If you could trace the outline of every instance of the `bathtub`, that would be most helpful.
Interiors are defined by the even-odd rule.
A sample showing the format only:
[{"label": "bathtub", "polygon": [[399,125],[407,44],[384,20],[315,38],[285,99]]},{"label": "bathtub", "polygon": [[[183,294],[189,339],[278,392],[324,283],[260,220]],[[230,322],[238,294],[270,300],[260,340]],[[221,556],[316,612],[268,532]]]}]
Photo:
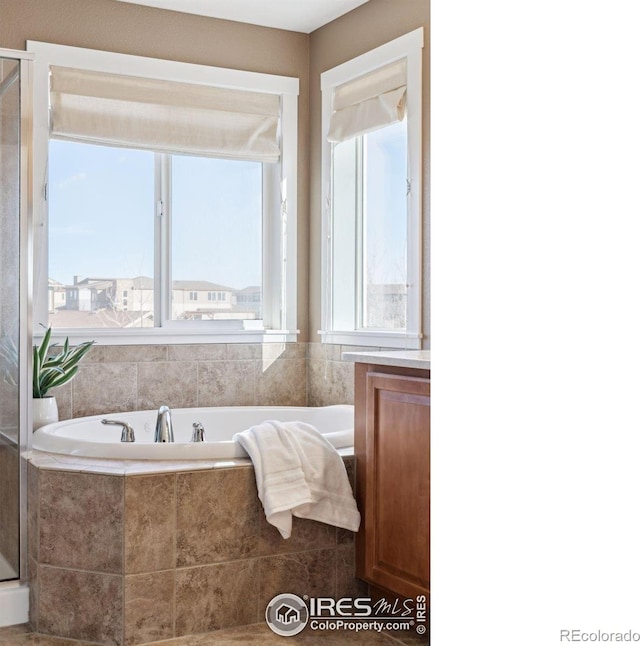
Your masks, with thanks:
[{"label": "bathtub", "polygon": [[[353,447],[354,412],[350,404],[321,407],[224,407],[177,409],[171,411],[175,443],[155,443],[154,438],[157,410],[107,414],[73,419],[46,425],[34,432],[32,446],[36,450],[60,454],[104,458],[142,460],[180,460],[248,458],[242,447],[231,439],[234,434],[268,420],[307,422],[317,428],[337,450]],[[120,442],[121,427],[101,424],[102,419],[124,421],[134,428],[135,442]],[[205,428],[206,442],[190,443],[193,422],[200,422]]]}]

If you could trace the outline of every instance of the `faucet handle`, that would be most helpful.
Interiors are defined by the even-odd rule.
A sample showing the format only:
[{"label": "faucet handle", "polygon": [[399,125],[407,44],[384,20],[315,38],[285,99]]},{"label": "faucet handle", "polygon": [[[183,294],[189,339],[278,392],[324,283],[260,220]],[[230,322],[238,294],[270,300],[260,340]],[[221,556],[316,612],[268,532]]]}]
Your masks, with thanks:
[{"label": "faucet handle", "polygon": [[101,421],[102,424],[111,425],[118,425],[122,427],[121,442],[135,442],[135,436],[134,429],[127,423],[122,421],[103,419]]},{"label": "faucet handle", "polygon": [[206,440],[205,434],[205,430],[203,426],[200,422],[193,422],[193,429],[191,441],[192,443],[197,442],[205,442]]}]

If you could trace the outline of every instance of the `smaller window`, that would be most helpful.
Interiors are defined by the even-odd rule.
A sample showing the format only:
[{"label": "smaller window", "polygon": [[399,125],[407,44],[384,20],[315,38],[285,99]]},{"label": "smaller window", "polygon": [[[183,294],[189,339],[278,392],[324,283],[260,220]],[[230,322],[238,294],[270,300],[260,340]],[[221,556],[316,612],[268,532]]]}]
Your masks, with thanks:
[{"label": "smaller window", "polygon": [[321,77],[323,138],[322,159],[323,210],[322,289],[322,342],[370,346],[416,348],[421,346],[422,277],[421,272],[421,182],[422,64],[423,30],[418,29],[323,73]]},{"label": "smaller window", "polygon": [[194,301],[198,300],[198,293],[194,291],[191,291],[189,295],[189,299],[192,301]]}]

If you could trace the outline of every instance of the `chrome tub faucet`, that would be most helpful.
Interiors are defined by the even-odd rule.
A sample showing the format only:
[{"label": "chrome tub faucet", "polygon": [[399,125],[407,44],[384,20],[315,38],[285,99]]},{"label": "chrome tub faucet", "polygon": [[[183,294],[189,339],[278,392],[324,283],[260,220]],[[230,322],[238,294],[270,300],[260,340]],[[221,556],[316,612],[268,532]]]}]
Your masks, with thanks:
[{"label": "chrome tub faucet", "polygon": [[162,405],[158,410],[155,432],[154,442],[159,443],[174,442],[174,436],[171,416],[171,412],[168,406]]},{"label": "chrome tub faucet", "polygon": [[134,429],[126,422],[114,420],[106,419],[102,419],[100,423],[107,425],[118,425],[122,427],[121,442],[135,442],[135,438]]}]

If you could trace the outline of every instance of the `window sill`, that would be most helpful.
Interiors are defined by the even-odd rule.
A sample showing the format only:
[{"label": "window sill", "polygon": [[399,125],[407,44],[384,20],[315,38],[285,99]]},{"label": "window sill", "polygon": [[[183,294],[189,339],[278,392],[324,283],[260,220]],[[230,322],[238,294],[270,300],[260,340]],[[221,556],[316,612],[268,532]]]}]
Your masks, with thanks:
[{"label": "window sill", "polygon": [[421,343],[422,335],[413,333],[385,331],[321,331],[317,332],[321,335],[321,343],[369,347],[384,348],[407,349],[416,350],[421,349]]},{"label": "window sill", "polygon": [[[94,340],[97,345],[150,345],[173,344],[214,344],[231,343],[235,344],[278,343],[296,342],[299,330],[292,331],[284,330],[231,330],[197,331],[193,329],[177,329],[159,328],[137,329],[102,329],[54,328],[52,332],[52,342],[61,344],[68,336],[71,346],[89,340]],[[34,335],[34,341],[38,342],[44,336],[44,331],[35,330]]]}]

